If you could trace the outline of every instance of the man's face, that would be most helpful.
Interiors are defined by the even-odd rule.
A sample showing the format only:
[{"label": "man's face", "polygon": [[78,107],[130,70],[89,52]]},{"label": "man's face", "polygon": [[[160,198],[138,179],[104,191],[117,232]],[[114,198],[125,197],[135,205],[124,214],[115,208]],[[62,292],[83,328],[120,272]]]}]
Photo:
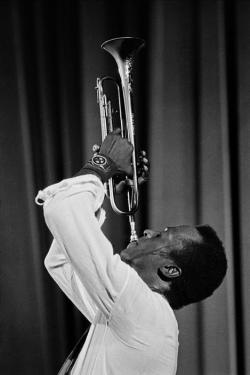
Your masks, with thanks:
[{"label": "man's face", "polygon": [[157,283],[159,283],[158,270],[167,265],[174,265],[174,261],[171,257],[172,250],[185,251],[184,249],[185,241],[191,240],[195,242],[201,242],[201,236],[195,227],[183,225],[184,226],[168,227],[161,231],[156,231],[148,229],[144,231],[144,236],[139,238],[137,243],[135,242],[129,244],[127,248],[120,253],[121,259],[135,269],[144,281],[153,289],[157,289]]}]

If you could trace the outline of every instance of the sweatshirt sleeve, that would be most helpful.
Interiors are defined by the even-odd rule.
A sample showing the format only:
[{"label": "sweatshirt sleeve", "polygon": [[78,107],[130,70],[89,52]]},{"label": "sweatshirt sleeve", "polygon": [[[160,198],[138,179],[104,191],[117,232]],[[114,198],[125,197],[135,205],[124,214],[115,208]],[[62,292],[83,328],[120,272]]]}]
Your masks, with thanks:
[{"label": "sweatshirt sleeve", "polygon": [[97,307],[89,295],[87,291],[77,275],[74,270],[71,264],[67,255],[62,247],[58,243],[54,238],[44,262],[46,268],[48,272],[61,289],[66,295],[89,321],[93,323],[96,315],[98,311]]},{"label": "sweatshirt sleeve", "polygon": [[100,225],[103,220],[103,213],[101,207],[104,196],[104,189],[100,180],[92,175],[85,175],[62,181],[61,183],[53,185],[38,193],[37,201],[40,199],[44,200],[44,214],[46,223],[54,238],[54,243],[45,261],[46,266],[52,276],[66,294],[86,316],[91,322],[97,310],[102,311],[108,318],[116,300],[125,288],[129,278],[129,267],[122,262],[119,255],[114,255],[112,246],[101,230]]}]

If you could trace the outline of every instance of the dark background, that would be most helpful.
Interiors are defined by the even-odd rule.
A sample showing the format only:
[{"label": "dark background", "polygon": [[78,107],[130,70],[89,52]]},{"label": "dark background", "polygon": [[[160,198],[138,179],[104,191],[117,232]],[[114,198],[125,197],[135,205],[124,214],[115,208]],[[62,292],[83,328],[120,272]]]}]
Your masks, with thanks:
[{"label": "dark background", "polygon": [[[107,39],[120,36],[138,36],[146,39],[146,47],[138,56],[134,74],[136,125],[137,139],[141,149],[147,149],[151,163],[151,178],[147,186],[142,188],[142,197],[137,220],[139,232],[146,227],[158,229],[173,225],[207,223],[213,226],[225,243],[229,262],[228,274],[222,286],[205,302],[187,307],[177,313],[180,331],[180,349],[178,375],[242,375],[250,373],[249,270],[250,178],[249,174],[250,156],[250,85],[250,1],[170,1],[166,0],[138,1],[39,1],[29,2],[0,1],[0,234],[1,238],[0,263],[0,374],[55,374],[69,351],[86,327],[86,321],[64,296],[44,270],[43,260],[49,248],[51,238],[43,220],[42,209],[33,203],[38,190],[50,184],[73,175],[91,155],[91,146],[101,140],[99,114],[95,90],[96,77],[117,72],[115,62],[99,45]],[[104,229],[117,251],[125,245],[128,237],[126,220],[116,217],[106,203],[108,217]]]}]

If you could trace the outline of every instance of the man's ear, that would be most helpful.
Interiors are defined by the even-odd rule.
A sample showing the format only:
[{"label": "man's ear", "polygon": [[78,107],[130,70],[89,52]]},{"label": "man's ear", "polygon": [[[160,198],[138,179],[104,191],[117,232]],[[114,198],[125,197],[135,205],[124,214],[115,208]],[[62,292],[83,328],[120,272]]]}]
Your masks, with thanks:
[{"label": "man's ear", "polygon": [[158,270],[158,275],[162,280],[166,281],[170,281],[170,279],[173,279],[179,277],[182,273],[182,272],[181,268],[176,265],[167,265],[160,267]]}]

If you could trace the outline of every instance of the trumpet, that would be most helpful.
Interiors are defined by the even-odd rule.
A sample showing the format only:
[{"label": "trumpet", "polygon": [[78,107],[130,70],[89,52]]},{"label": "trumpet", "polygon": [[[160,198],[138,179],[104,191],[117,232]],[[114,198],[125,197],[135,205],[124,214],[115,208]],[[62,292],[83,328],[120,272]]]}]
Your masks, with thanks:
[{"label": "trumpet", "polygon": [[[133,176],[131,181],[127,175],[125,180],[130,180],[127,189],[127,203],[128,207],[125,211],[118,208],[115,199],[115,183],[113,178],[109,178],[108,185],[107,194],[110,199],[112,209],[118,214],[128,216],[131,231],[130,242],[137,241],[138,239],[135,226],[135,212],[138,210],[139,196],[136,153],[135,140],[135,131],[134,116],[132,98],[132,80],[131,76],[135,55],[145,44],[143,39],[131,37],[124,37],[120,38],[116,38],[105,41],[100,47],[112,55],[116,62],[118,69],[120,80],[116,80],[112,77],[106,76],[102,78],[97,78],[97,83],[96,87],[97,93],[97,101],[99,105],[101,123],[102,141],[109,133],[113,131],[113,110],[111,102],[104,92],[104,82],[111,81],[115,84],[118,98],[118,103],[119,119],[122,137],[127,139],[133,145],[132,158],[132,166]],[[98,152],[98,146],[94,145],[93,151]]]}]

